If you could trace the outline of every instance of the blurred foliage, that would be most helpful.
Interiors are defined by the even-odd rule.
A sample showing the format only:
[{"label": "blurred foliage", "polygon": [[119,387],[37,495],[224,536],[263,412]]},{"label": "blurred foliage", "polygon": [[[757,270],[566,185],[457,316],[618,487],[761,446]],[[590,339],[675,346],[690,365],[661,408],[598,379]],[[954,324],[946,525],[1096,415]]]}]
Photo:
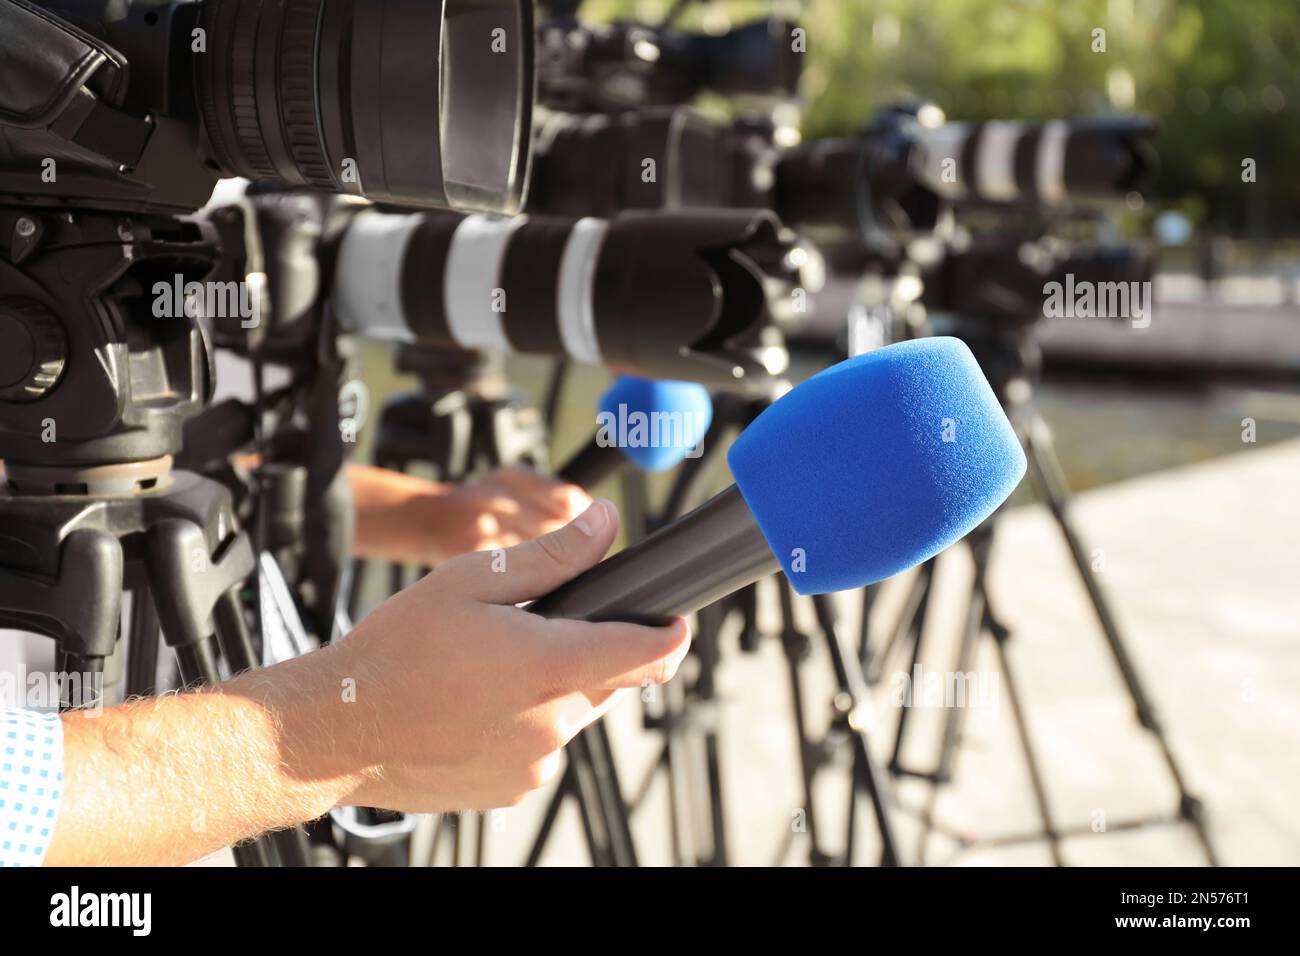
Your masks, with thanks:
[{"label": "blurred foliage", "polygon": [[[1031,118],[1137,111],[1159,120],[1160,174],[1149,193],[1159,206],[1178,208],[1214,230],[1259,237],[1300,232],[1300,181],[1293,164],[1300,155],[1300,3],[1295,0],[805,0],[700,0],[686,5],[677,26],[719,32],[773,12],[796,19],[808,30],[805,136],[847,135],[860,127],[878,105],[900,97],[924,96],[938,103],[951,119]],[[587,0],[582,15],[594,20],[634,17],[657,23],[676,0]],[[1254,159],[1256,182],[1243,182],[1243,160]],[[1105,52],[1097,51],[1098,30],[1104,30]]]}]

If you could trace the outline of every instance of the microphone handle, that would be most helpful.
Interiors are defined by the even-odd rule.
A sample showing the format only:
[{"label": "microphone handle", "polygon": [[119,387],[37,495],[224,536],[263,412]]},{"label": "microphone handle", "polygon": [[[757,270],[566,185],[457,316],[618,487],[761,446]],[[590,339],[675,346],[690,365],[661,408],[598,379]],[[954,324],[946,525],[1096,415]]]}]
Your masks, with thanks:
[{"label": "microphone handle", "polygon": [[674,617],[692,613],[781,569],[738,488],[733,485],[686,515],[532,603],[527,609],[546,617],[596,621],[621,621],[659,625]]},{"label": "microphone handle", "polygon": [[589,490],[606,479],[612,477],[630,463],[620,450],[613,446],[601,446],[594,438],[558,470],[556,477],[571,484]]}]

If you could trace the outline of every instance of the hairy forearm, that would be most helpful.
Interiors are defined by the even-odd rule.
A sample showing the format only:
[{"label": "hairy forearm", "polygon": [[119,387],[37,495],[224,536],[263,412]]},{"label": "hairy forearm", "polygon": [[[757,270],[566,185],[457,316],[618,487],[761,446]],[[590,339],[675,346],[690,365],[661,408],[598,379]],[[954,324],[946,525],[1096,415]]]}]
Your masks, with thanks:
[{"label": "hairy forearm", "polygon": [[350,748],[341,752],[334,745],[362,715],[345,701],[332,675],[341,672],[310,658],[341,651],[332,647],[303,658],[240,677],[213,689],[132,702],[100,712],[71,713],[64,716],[64,793],[46,865],[180,865],[264,832],[315,819],[345,798],[367,773]]}]

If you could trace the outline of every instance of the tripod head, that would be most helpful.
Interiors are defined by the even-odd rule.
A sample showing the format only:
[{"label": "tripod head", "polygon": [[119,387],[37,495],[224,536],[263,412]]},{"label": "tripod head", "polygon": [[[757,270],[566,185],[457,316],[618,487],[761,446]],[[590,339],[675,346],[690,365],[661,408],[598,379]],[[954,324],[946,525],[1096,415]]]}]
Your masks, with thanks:
[{"label": "tripod head", "polygon": [[[219,255],[215,233],[202,223],[159,217],[138,217],[102,212],[61,212],[0,206],[0,235],[7,237],[7,255],[0,256],[0,337],[6,344],[0,379],[0,453],[10,485],[18,489],[53,493],[150,487],[166,475],[169,457],[179,451],[182,422],[210,398],[213,385],[211,352],[195,316],[202,305],[190,292],[204,289],[196,283],[210,272]],[[238,290],[221,289],[220,308],[238,306]]]}]

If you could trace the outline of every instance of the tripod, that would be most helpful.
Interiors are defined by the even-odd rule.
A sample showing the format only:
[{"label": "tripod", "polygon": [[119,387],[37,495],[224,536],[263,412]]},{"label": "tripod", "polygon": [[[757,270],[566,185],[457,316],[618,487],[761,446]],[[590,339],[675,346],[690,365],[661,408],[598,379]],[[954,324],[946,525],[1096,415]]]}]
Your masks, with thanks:
[{"label": "tripod", "polygon": [[[190,687],[220,680],[220,656],[232,671],[253,668],[258,662],[238,589],[255,567],[250,540],[239,530],[229,492],[218,483],[171,465],[180,447],[181,422],[207,402],[211,389],[208,342],[188,311],[160,323],[140,290],[150,274],[203,277],[220,253],[211,232],[165,219],[140,220],[94,212],[48,214],[0,208],[0,228],[13,238],[8,260],[0,260],[0,323],[18,349],[19,385],[0,394],[0,458],[4,458],[6,483],[0,494],[0,625],[43,634],[57,642],[60,671],[88,675],[99,685],[108,662],[117,660],[124,592],[132,592],[127,692],[152,693],[160,631],[176,655],[183,683]],[[308,859],[302,832],[290,829],[233,849],[240,865],[301,864]],[[64,696],[65,709],[84,703]]]},{"label": "tripod", "polygon": [[[252,669],[258,663],[238,592],[254,568],[253,552],[247,536],[237,530],[227,491],[218,484],[185,471],[153,476],[164,487],[123,495],[89,491],[83,495],[15,493],[12,486],[0,492],[0,516],[11,546],[19,542],[37,559],[27,562],[7,558],[0,567],[0,624],[53,636],[59,645],[59,672],[67,674],[103,674],[106,661],[116,650],[124,590],[132,592],[127,694],[152,693],[160,629],[177,659],[186,688],[220,681],[219,654],[233,670]],[[232,850],[239,865],[306,864],[300,830],[274,834]],[[8,476],[28,487],[33,474],[10,466]],[[58,477],[85,484],[90,475],[64,471]],[[66,708],[87,702],[64,700]]]},{"label": "tripod", "polygon": [[[964,335],[1011,418],[1027,455],[1031,479],[1064,538],[1141,726],[1152,734],[1179,795],[1178,812],[1172,817],[1150,817],[1108,824],[1108,829],[1130,829],[1181,821],[1190,826],[1211,866],[1218,862],[1207,832],[1202,802],[1190,793],[1153,706],[1141,682],[1070,514],[1070,499],[1062,469],[1052,449],[1049,430],[1030,403],[1038,360],[1025,329],[1013,332]],[[993,640],[1020,747],[1043,826],[1041,832],[983,841],[986,845],[1003,845],[1045,839],[1055,865],[1065,865],[1061,844],[1063,837],[1092,833],[1091,827],[1064,827],[1056,821],[1048,799],[1042,769],[1035,751],[1007,648],[1011,633],[993,609],[985,584],[996,523],[996,514],[966,538],[975,565],[958,652],[956,673],[969,673],[978,637],[987,633]],[[918,860],[924,860],[931,832],[939,828],[934,820],[938,788],[952,779],[966,711],[965,706],[947,709],[937,761],[931,770],[917,770],[902,764],[901,755],[910,708],[901,708],[889,767],[892,774],[922,779],[931,784],[921,818]],[[914,674],[922,649],[926,611],[934,569],[933,559],[920,569],[897,626],[878,660],[884,660],[898,643],[911,640],[909,672]]]}]

